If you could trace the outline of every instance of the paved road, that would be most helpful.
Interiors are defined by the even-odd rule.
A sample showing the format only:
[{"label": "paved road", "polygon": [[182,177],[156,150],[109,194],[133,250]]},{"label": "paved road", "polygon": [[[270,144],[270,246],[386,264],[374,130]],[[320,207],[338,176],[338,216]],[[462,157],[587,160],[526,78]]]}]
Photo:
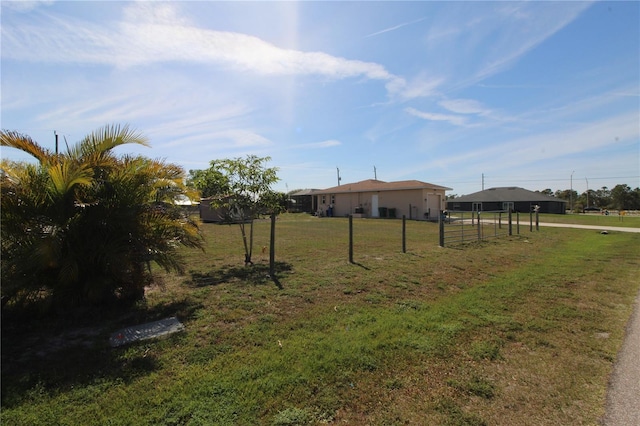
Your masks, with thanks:
[{"label": "paved road", "polygon": [[634,311],[627,327],[625,342],[618,356],[610,382],[607,397],[606,413],[602,425],[609,426],[640,426],[640,292],[636,299]]}]

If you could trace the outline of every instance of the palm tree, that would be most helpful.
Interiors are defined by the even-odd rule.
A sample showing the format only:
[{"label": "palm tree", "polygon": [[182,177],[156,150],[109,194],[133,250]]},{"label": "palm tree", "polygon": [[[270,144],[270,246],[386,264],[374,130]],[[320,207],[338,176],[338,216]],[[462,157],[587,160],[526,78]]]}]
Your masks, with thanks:
[{"label": "palm tree", "polygon": [[177,251],[179,245],[202,248],[202,242],[197,225],[174,202],[188,192],[184,184],[184,171],[178,166],[142,157],[116,156],[112,151],[115,147],[126,144],[148,145],[146,139],[126,126],[107,126],[90,134],[62,154],[52,153],[24,135],[8,131],[0,131],[0,145],[19,149],[31,155],[37,160],[36,164],[2,161],[1,169],[2,293],[3,301],[28,302],[46,295],[58,306],[71,306],[89,303],[98,304],[113,300],[136,301],[144,296],[144,287],[151,281],[150,263],[154,262],[167,270],[182,271],[183,265]]}]

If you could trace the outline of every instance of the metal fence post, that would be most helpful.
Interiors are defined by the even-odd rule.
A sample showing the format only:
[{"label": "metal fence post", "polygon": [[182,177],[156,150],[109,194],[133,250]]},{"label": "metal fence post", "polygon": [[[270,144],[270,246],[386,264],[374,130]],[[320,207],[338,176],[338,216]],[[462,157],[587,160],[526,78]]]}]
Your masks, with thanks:
[{"label": "metal fence post", "polygon": [[481,241],[482,239],[482,229],[480,216],[480,212],[478,210],[477,214],[478,232],[478,241]]},{"label": "metal fence post", "polygon": [[271,217],[270,238],[270,246],[269,269],[269,273],[271,277],[275,277],[275,235],[276,219],[276,215],[272,213]]},{"label": "metal fence post", "polygon": [[403,215],[402,218],[402,252],[405,253],[406,253],[406,215]]},{"label": "metal fence post", "polygon": [[354,264],[353,259],[353,217],[350,213],[349,218],[349,262]]},{"label": "metal fence post", "polygon": [[439,219],[438,217],[439,223],[439,245],[440,247],[444,247],[444,228],[443,211],[439,209]]},{"label": "metal fence post", "polygon": [[508,235],[511,236],[512,236],[512,212],[513,211],[509,210],[508,215]]}]

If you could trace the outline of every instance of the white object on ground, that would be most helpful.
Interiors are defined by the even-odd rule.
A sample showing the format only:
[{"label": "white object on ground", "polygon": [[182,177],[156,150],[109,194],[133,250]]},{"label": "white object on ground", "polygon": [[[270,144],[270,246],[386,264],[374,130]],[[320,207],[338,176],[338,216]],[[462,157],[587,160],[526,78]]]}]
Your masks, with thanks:
[{"label": "white object on ground", "polygon": [[184,330],[184,326],[175,316],[161,320],[152,322],[130,327],[124,328],[113,333],[112,334],[109,340],[110,345],[113,347],[124,345],[136,341],[145,340],[171,334]]}]

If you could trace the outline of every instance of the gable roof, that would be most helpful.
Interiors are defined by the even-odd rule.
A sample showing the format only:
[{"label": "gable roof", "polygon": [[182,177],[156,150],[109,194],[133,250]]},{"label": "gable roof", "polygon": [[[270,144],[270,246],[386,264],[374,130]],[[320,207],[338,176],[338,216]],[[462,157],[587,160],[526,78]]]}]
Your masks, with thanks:
[{"label": "gable roof", "polygon": [[314,194],[329,194],[363,192],[387,191],[402,190],[427,189],[447,191],[453,189],[451,188],[415,180],[411,180],[388,182],[372,179],[362,181],[353,183],[349,183],[322,190],[313,191]]},{"label": "gable roof", "polygon": [[550,202],[548,201],[562,202],[566,203],[567,201],[540,193],[531,191],[517,187],[495,187],[497,188],[492,188],[449,200],[449,202]]}]

